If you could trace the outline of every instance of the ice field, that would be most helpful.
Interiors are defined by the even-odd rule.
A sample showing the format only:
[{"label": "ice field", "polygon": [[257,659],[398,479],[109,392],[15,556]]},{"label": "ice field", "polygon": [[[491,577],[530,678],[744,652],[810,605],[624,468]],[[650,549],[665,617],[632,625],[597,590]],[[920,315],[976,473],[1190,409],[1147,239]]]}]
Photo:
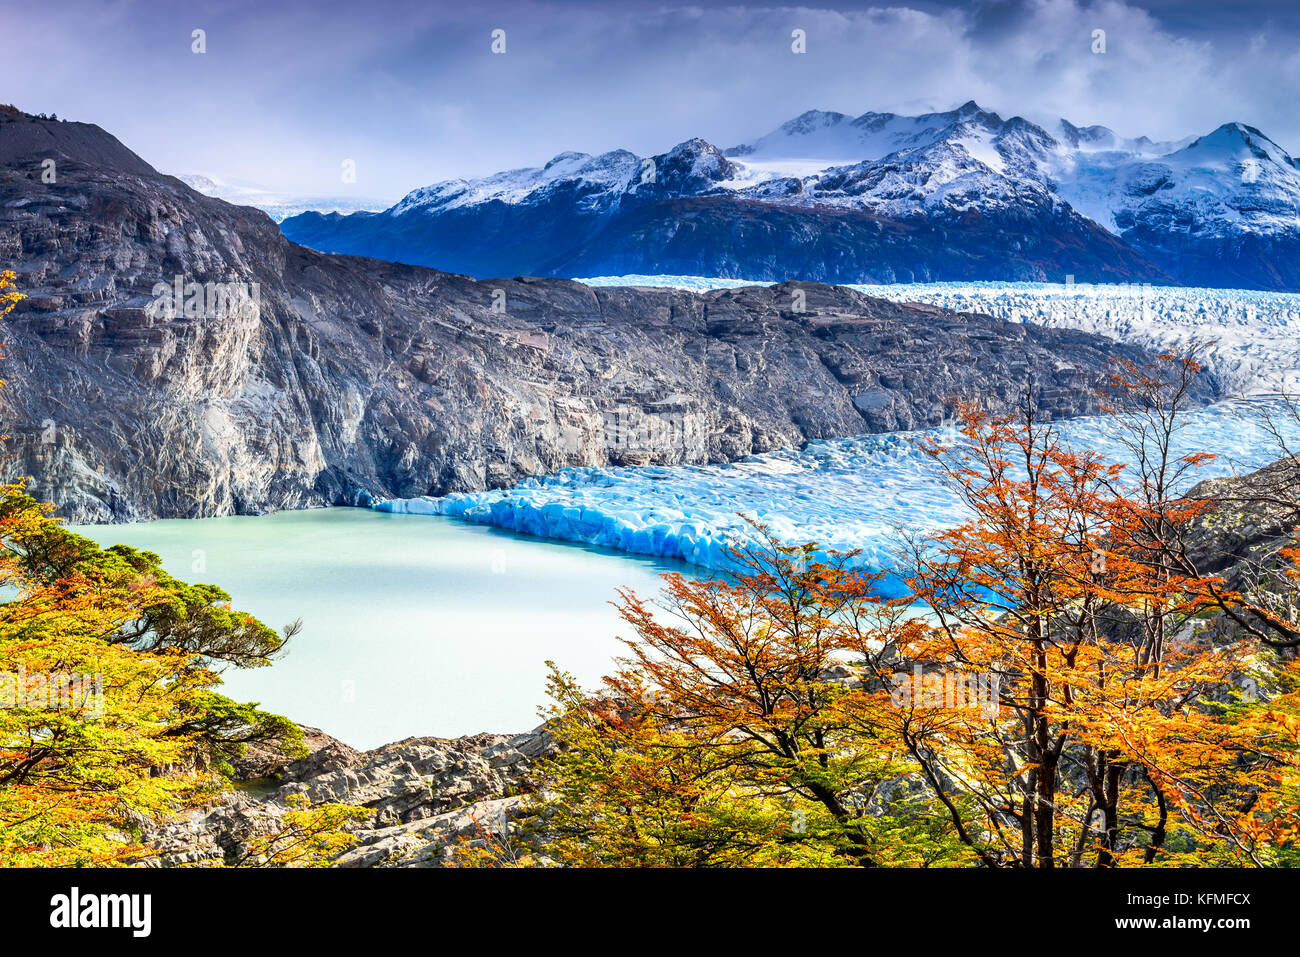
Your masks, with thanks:
[{"label": "ice field", "polygon": [[[933,460],[917,447],[917,439],[933,435],[950,442],[956,435],[950,428],[811,442],[803,449],[766,453],[725,465],[572,468],[549,476],[529,479],[509,489],[390,501],[375,506],[382,511],[449,516],[536,536],[598,545],[632,553],[677,558],[715,570],[729,567],[728,545],[754,534],[739,512],[771,527],[779,539],[790,542],[817,542],[824,551],[862,549],[861,562],[873,568],[889,568],[897,529],[932,530],[957,524],[963,519],[963,507]],[[1272,438],[1252,420],[1252,405],[1223,404],[1187,414],[1180,452],[1213,451],[1218,456],[1197,473],[1198,480],[1255,469],[1281,456]],[[1100,416],[1067,420],[1057,424],[1071,447],[1096,451],[1113,461],[1125,462],[1125,449],[1116,441],[1113,420]],[[1300,438],[1300,425],[1287,428]]]},{"label": "ice field", "polygon": [[[1300,294],[1247,290],[1154,286],[1146,284],[943,282],[848,286],[864,294],[899,302],[915,302],[1046,326],[1075,328],[1159,350],[1195,342],[1203,343],[1202,362],[1221,378],[1227,395],[1248,395],[1300,391]],[[630,275],[579,279],[589,285],[643,285],[701,290],[771,284],[703,277]]]}]

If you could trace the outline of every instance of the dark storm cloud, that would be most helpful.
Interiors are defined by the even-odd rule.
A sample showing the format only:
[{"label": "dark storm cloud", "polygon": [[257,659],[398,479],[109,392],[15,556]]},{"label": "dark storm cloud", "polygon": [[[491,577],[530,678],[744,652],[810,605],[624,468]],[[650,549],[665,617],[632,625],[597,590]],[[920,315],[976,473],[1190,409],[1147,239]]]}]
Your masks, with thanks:
[{"label": "dark storm cloud", "polygon": [[[359,193],[391,197],[434,180],[541,163],[561,150],[657,152],[696,134],[724,146],[756,136],[807,109],[911,111],[948,108],[972,98],[989,108],[1046,122],[1062,115],[1078,123],[1104,123],[1125,134],[1174,139],[1235,119],[1260,127],[1289,149],[1300,150],[1300,125],[1292,102],[1300,83],[1300,4],[1022,0],[952,3],[925,0],[812,7],[555,0],[543,3],[261,2],[207,2],[187,7],[135,0],[26,6],[9,14],[2,100],[103,124],[160,168],[244,179],[289,190],[339,193],[342,160],[356,161]],[[491,30],[507,31],[507,55],[491,54]],[[808,53],[791,54],[790,32],[807,31]],[[191,54],[191,30],[206,30],[207,54]],[[1107,52],[1094,55],[1090,41],[1094,30],[1106,30]]]}]

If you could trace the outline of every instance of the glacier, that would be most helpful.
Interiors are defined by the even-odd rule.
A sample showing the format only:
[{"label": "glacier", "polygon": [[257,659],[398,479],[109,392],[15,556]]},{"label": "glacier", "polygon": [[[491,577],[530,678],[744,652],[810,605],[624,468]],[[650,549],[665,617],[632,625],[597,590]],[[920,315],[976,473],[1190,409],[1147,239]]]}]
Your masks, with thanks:
[{"label": "glacier", "polygon": [[[958,433],[951,427],[815,441],[798,450],[775,451],[720,465],[570,468],[504,489],[378,502],[372,507],[389,512],[447,516],[531,535],[680,560],[709,569],[725,570],[733,566],[730,548],[756,538],[748,519],[768,525],[778,539],[791,543],[816,542],[821,554],[861,550],[854,563],[877,571],[894,568],[899,529],[925,533],[961,523],[965,509],[933,459],[918,447],[918,438],[955,442]],[[1198,480],[1256,469],[1282,454],[1254,416],[1259,403],[1226,403],[1188,413],[1180,438],[1180,453],[1213,450],[1217,456],[1195,474]],[[1098,452],[1114,462],[1127,461],[1110,416],[1094,416],[1062,421],[1057,425],[1072,447]],[[1300,425],[1288,424],[1288,441],[1300,438]]]},{"label": "glacier", "polygon": [[[956,525],[965,518],[963,506],[932,459],[918,448],[917,439],[956,440],[952,427],[811,442],[802,449],[771,452],[724,465],[573,468],[498,490],[378,502],[375,507],[383,511],[447,516],[531,535],[680,560],[721,571],[733,566],[731,548],[756,536],[749,520],[767,525],[783,542],[816,542],[822,553],[860,551],[857,562],[874,570],[893,568],[898,529],[925,532]],[[1237,474],[1260,467],[1282,455],[1274,440],[1259,426],[1255,411],[1278,394],[1300,386],[1300,295],[1263,291],[1114,284],[1057,283],[939,282],[849,286],[859,292],[899,302],[918,302],[1020,322],[1080,329],[1159,350],[1201,343],[1201,358],[1232,395],[1252,397],[1188,413],[1179,452],[1214,451],[1217,457],[1197,473],[1197,479]],[[1117,440],[1112,419],[1098,415],[1058,423],[1065,438],[1077,448],[1095,450],[1112,461],[1125,462],[1127,452]],[[695,291],[772,283],[695,276],[627,275],[580,278],[587,285],[675,287]],[[1287,421],[1288,441],[1300,439],[1300,425]]]},{"label": "glacier", "polygon": [[[1201,343],[1200,357],[1207,369],[1219,377],[1227,395],[1251,396],[1300,391],[1300,294],[1250,290],[1125,284],[1014,282],[975,282],[848,284],[861,293],[898,302],[914,302],[1020,322],[1082,330],[1158,351]],[[591,286],[609,285],[671,287],[698,291],[773,283],[693,276],[629,275],[582,278],[575,280]]]}]

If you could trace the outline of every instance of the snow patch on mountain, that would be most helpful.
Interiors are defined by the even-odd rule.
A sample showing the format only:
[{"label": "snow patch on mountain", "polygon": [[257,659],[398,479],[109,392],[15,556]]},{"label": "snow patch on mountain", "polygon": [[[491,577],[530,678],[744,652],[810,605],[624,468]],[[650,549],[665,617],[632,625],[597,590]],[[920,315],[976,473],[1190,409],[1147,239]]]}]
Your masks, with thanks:
[{"label": "snow patch on mountain", "polygon": [[[1300,163],[1258,129],[1230,122],[1203,136],[1160,142],[1060,120],[1045,127],[1017,115],[1005,119],[971,101],[954,110],[916,115],[810,111],[749,143],[722,150],[698,137],[646,158],[622,149],[600,154],[563,152],[541,166],[510,170],[479,178],[446,180],[409,193],[384,215],[405,220],[388,235],[387,220],[307,217],[288,226],[286,235],[321,248],[459,269],[479,275],[564,272],[585,259],[601,270],[684,270],[703,234],[688,232],[683,243],[667,243],[679,219],[706,210],[736,226],[709,270],[791,276],[805,274],[855,279],[969,276],[1051,278],[1073,272],[1084,278],[1132,278],[1215,286],[1300,289]],[[860,213],[902,224],[922,221],[941,241],[898,246],[898,260],[875,269],[836,257],[833,225],[859,216],[804,217],[804,211]],[[770,268],[771,236],[739,224],[769,217],[782,222],[804,218],[809,237],[828,230],[828,244],[791,242],[808,261],[783,261],[781,271]],[[990,237],[1008,248],[993,268],[981,260]],[[665,200],[720,197],[748,202],[662,205]],[[639,236],[652,246],[672,245],[668,260],[636,244]],[[610,260],[602,259],[600,232],[612,226]],[[1046,228],[1059,243],[1040,243],[1037,231]]]},{"label": "snow patch on mountain", "polygon": [[573,191],[581,208],[599,212],[617,207],[627,195],[654,195],[644,176],[647,160],[671,196],[732,192],[769,202],[861,209],[892,217],[941,210],[997,209],[1054,196],[1118,235],[1136,228],[1174,229],[1179,216],[1201,235],[1228,236],[1242,232],[1300,232],[1300,168],[1286,152],[1254,128],[1229,123],[1204,137],[1171,142],[1122,137],[1104,126],[1080,127],[1061,119],[1051,132],[1020,117],[1003,118],[971,101],[954,110],[913,116],[869,112],[855,118],[839,112],[809,111],[752,142],[721,151],[702,139],[689,140],[658,156],[643,158],[622,149],[600,155],[563,152],[541,167],[510,170],[481,178],[444,181],[409,193],[388,213],[437,212],[495,202],[513,204],[540,202],[557,189]]},{"label": "snow patch on mountain", "polygon": [[1061,197],[1077,211],[1118,235],[1138,227],[1162,229],[1189,228],[1208,236],[1291,233],[1300,231],[1300,169],[1295,159],[1260,131],[1236,122],[1225,124],[1206,136],[1166,142],[1122,137],[1104,126],[1079,127],[1062,118],[1049,131],[1017,116],[1005,120],[971,101],[956,110],[913,117],[868,112],[855,119],[843,114],[811,111],[759,139],[726,151],[744,168],[747,182],[761,181],[763,175],[798,175],[813,181],[827,168],[857,165],[862,169],[919,156],[936,146],[958,147],[994,175],[977,187],[1007,194],[997,177],[1035,183]]},{"label": "snow patch on mountain", "polygon": [[389,211],[391,215],[400,216],[419,211],[445,210],[473,206],[494,201],[512,205],[535,200],[539,195],[562,184],[581,187],[587,193],[620,193],[630,188],[639,173],[640,159],[628,151],[616,150],[596,156],[574,152],[560,153],[541,167],[516,169],[473,180],[459,179],[441,182],[411,192]]},{"label": "snow patch on mountain", "polygon": [[842,113],[809,111],[753,142],[728,149],[725,154],[749,164],[796,158],[821,161],[824,165],[845,165],[866,160],[877,160],[900,151],[926,147],[942,140],[963,136],[986,139],[990,134],[990,123],[997,118],[971,101],[952,111],[913,116],[868,112],[854,119]]},{"label": "snow patch on mountain", "polygon": [[1055,180],[1057,192],[1077,210],[1119,235],[1137,227],[1175,229],[1179,224],[1201,235],[1226,236],[1240,233],[1293,234],[1300,225],[1300,173],[1293,158],[1256,129],[1232,122],[1166,153],[1156,153],[1156,143],[1140,152],[1121,150],[1079,151],[1072,155],[1057,155],[1044,171]]}]

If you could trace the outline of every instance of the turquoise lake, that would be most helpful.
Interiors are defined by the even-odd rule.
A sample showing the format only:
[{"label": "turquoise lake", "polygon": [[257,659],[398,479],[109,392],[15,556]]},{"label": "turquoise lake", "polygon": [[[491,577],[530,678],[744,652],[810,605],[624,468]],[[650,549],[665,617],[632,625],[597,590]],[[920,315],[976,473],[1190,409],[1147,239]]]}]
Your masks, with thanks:
[{"label": "turquoise lake", "polygon": [[321,729],[355,747],[369,748],[410,736],[452,737],[483,731],[514,733],[535,727],[545,696],[546,659],[553,660],[588,686],[598,682],[625,648],[616,638],[631,633],[610,603],[621,585],[647,596],[658,592],[662,572],[690,570],[685,564],[527,537],[445,518],[377,513],[365,509],[333,508],[260,515],[73,528],[104,546],[121,543],[158,552],[168,572],[184,580],[216,583],[231,594],[234,607],[250,612],[274,628],[301,617],[304,626],[283,657],[268,668],[224,671],[224,693]]}]

